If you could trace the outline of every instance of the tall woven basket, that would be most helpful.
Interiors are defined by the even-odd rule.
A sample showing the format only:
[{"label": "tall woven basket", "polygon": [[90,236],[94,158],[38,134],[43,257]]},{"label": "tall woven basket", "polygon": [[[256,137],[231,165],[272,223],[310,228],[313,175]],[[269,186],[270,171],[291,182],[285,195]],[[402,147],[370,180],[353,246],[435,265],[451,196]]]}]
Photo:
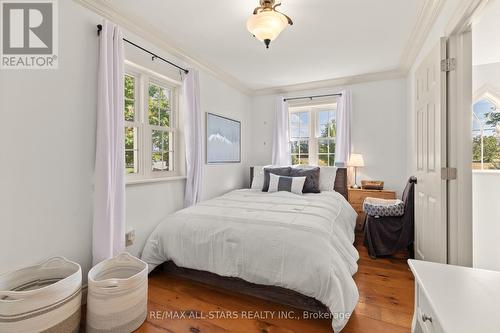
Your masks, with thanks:
[{"label": "tall woven basket", "polygon": [[80,322],[82,274],[80,265],[62,257],[54,257],[39,265],[28,267],[0,275],[0,333],[27,333],[42,332],[46,333],[79,332]]},{"label": "tall woven basket", "polygon": [[148,267],[146,263],[127,253],[123,253],[116,257],[102,262],[93,267],[90,271],[88,275],[87,318],[87,333],[100,333],[104,332],[117,333],[132,332],[140,326],[145,320],[147,315],[148,271]]}]

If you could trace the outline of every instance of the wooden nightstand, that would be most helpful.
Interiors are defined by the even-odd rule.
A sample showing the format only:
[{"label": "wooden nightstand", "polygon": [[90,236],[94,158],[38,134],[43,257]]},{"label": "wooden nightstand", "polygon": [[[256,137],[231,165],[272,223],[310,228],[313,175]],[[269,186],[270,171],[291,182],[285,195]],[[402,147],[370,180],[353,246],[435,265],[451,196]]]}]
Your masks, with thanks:
[{"label": "wooden nightstand", "polygon": [[376,190],[362,189],[358,189],[348,188],[348,200],[351,205],[358,214],[358,217],[356,221],[356,230],[362,230],[364,225],[365,218],[365,214],[363,211],[363,203],[366,197],[369,197],[385,199],[396,199],[396,192],[391,190]]}]

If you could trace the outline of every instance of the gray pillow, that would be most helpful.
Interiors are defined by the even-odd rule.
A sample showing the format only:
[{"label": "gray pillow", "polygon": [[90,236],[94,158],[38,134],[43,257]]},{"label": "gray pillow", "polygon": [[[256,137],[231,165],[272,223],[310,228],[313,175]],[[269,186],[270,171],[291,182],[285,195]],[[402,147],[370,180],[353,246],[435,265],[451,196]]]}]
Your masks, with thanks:
[{"label": "gray pillow", "polygon": [[303,193],[320,193],[320,167],[312,167],[310,168],[291,168],[290,175],[292,177],[306,177],[305,183],[303,189]]},{"label": "gray pillow", "polygon": [[270,175],[271,173],[279,176],[290,176],[290,173],[291,167],[266,167],[268,168],[264,168],[264,181],[262,191],[264,192],[268,192],[270,180]]}]

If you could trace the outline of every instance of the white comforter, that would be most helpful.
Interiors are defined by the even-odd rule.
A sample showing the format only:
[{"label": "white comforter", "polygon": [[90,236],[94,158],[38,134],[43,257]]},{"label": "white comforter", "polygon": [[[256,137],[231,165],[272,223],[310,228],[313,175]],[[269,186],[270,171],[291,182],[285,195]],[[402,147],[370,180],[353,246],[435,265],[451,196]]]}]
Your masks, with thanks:
[{"label": "white comforter", "polygon": [[318,194],[297,195],[287,192],[266,193],[258,190],[236,190],[217,198],[200,203],[193,207],[182,210],[166,218],[152,233],[143,250],[142,259],[148,263],[150,271],[163,262],[171,260],[181,267],[207,271],[223,276],[238,277],[252,283],[284,287],[319,300],[329,308],[332,314],[334,331],[338,332],[344,327],[358,300],[359,295],[352,276],[357,270],[358,253],[353,245],[356,213],[338,192],[329,191]]}]

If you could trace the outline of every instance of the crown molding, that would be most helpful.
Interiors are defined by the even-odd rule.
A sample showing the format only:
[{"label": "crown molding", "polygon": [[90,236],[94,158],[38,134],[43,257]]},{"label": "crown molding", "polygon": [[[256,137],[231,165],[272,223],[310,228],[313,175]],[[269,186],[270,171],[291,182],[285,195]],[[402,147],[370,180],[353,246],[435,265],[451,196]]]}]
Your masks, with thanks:
[{"label": "crown molding", "polygon": [[[150,25],[132,17],[127,15],[127,17],[121,14],[119,10],[104,0],[73,0],[77,3],[102,17],[112,21],[131,33],[151,43],[160,49],[166,52],[190,66],[208,73],[244,94],[249,96],[253,94],[253,91],[233,76],[218,68],[197,58],[190,55],[182,49],[173,46],[174,44],[167,36]],[[141,22],[140,25],[133,22]]]},{"label": "crown molding", "polygon": [[448,36],[457,33],[464,32],[468,30],[473,19],[476,15],[480,15],[482,11],[486,6],[490,0],[461,0],[454,14],[448,23],[445,30],[445,35]]},{"label": "crown molding", "polygon": [[315,90],[325,88],[331,88],[362,83],[387,80],[406,78],[406,72],[402,71],[399,69],[373,73],[364,74],[346,77],[297,84],[254,90],[253,94],[257,96],[260,95],[283,94],[294,92],[310,90]]},{"label": "crown molding", "polygon": [[441,11],[446,0],[425,0],[419,12],[416,23],[410,35],[400,60],[400,70],[407,73],[415,61],[427,38]]}]

